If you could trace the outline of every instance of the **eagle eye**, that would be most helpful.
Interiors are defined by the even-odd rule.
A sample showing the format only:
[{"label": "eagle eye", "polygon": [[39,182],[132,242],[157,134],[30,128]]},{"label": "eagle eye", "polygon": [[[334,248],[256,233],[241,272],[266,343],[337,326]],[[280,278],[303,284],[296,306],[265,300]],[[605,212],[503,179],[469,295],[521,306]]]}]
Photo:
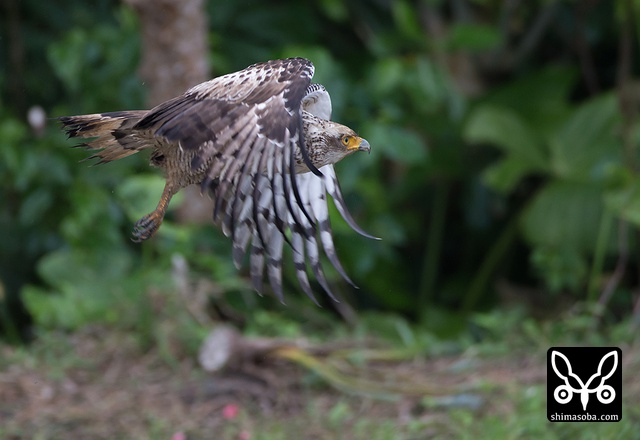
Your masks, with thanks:
[{"label": "eagle eye", "polygon": [[342,139],[342,144],[345,146],[349,146],[352,140],[350,136],[343,136]]}]

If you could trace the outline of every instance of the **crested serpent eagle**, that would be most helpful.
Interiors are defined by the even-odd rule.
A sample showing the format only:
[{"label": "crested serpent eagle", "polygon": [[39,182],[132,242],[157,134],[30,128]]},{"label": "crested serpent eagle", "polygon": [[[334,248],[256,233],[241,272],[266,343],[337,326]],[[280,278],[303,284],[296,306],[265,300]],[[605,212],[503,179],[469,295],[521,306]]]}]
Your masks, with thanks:
[{"label": "crested serpent eagle", "polygon": [[243,70],[216,78],[193,87],[184,94],[148,110],[126,111],[63,117],[59,118],[70,138],[90,138],[82,147],[96,151],[92,157],[103,163],[122,158],[146,149],[151,150],[150,163],[164,171],[166,184],[156,209],[135,223],[132,239],[139,241],[148,239],[159,229],[171,197],[182,188],[192,184],[200,184],[203,192],[208,192],[214,200],[213,220],[233,242],[233,261],[239,268],[246,252],[250,253],[250,273],[253,287],[261,294],[265,269],[275,295],[283,302],[282,273],[283,246],[286,241],[291,247],[297,278],[303,290],[315,301],[307,274],[307,262],[321,287],[335,300],[321,266],[319,249],[323,248],[329,260],[346,281],[353,285],[336,255],[328,214],[327,193],[331,195],[340,214],[353,229],[364,236],[375,239],[356,224],[345,205],[333,165],[356,151],[370,151],[370,144],[348,127],[331,121],[331,97],[322,85],[310,83],[315,69],[310,61],[298,57],[255,64]]}]

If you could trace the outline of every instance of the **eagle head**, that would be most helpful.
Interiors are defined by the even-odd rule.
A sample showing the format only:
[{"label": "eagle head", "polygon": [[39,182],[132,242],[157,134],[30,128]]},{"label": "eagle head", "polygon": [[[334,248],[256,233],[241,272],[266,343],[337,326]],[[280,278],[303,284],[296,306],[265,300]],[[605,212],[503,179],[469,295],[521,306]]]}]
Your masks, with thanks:
[{"label": "eagle head", "polygon": [[[365,151],[370,152],[370,146],[367,140],[358,136],[351,128],[335,122],[318,118],[307,113],[307,115],[303,115],[303,124],[305,144],[312,163],[318,168],[322,167],[329,164],[334,164],[341,160],[345,157],[357,151]],[[300,151],[296,151],[296,169],[297,173],[310,171],[305,164]]]}]

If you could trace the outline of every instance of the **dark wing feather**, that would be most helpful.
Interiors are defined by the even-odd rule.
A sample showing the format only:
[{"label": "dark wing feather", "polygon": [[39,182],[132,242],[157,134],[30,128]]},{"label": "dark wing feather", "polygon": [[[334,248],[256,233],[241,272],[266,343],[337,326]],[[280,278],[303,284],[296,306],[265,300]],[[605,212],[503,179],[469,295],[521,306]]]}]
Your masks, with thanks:
[{"label": "dark wing feather", "polygon": [[157,135],[163,136],[172,141],[179,141],[182,148],[189,149],[201,149],[204,144],[212,142],[217,150],[248,123],[257,118],[261,134],[271,140],[282,143],[287,129],[292,134],[299,132],[301,120],[300,113],[300,106],[314,71],[312,63],[305,59],[294,58],[256,64],[241,71],[219,77],[194,87],[181,96],[161,104],[150,111],[137,125],[138,129],[155,129]]},{"label": "dark wing feather", "polygon": [[[178,144],[184,150],[196,150],[192,165],[195,170],[206,165],[206,175],[202,183],[203,190],[210,189],[215,199],[214,220],[220,223],[223,232],[233,240],[233,259],[236,266],[240,266],[246,252],[250,248],[250,270],[253,287],[261,294],[265,274],[278,299],[283,302],[282,263],[284,242],[291,246],[297,278],[303,290],[316,303],[307,274],[307,261],[316,278],[326,292],[335,300],[321,267],[319,243],[332,263],[343,277],[353,285],[337,258],[331,234],[326,197],[327,191],[333,196],[340,211],[351,226],[363,234],[346,211],[332,166],[328,165],[320,172],[309,162],[303,138],[301,111],[302,104],[330,118],[330,99],[322,86],[310,85],[314,66],[307,60],[297,58],[257,64],[242,71],[220,77],[192,88],[184,95],[151,109],[134,127],[152,132]],[[294,174],[294,159],[295,148],[300,148],[307,165],[314,173]]]}]

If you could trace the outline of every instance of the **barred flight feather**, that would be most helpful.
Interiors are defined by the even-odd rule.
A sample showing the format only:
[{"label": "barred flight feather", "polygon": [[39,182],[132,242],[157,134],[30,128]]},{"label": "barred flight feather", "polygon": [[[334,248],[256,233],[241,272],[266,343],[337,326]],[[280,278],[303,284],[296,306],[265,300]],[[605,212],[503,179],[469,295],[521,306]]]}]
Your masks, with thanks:
[{"label": "barred flight feather", "polygon": [[151,237],[160,226],[171,197],[180,189],[194,183],[214,198],[213,220],[233,242],[232,260],[239,269],[248,252],[251,284],[262,295],[265,276],[279,301],[284,301],[283,274],[283,254],[285,242],[290,246],[297,280],[303,291],[317,304],[309,277],[310,272],[326,293],[336,301],[322,266],[322,252],[348,284],[354,285],[339,260],[333,239],[326,194],[331,195],[340,214],[350,227],[363,236],[373,238],[358,226],[346,207],[333,166],[338,161],[356,151],[369,151],[369,144],[347,127],[331,121],[331,98],[321,84],[311,84],[314,68],[311,62],[300,57],[255,64],[243,70],[216,78],[191,88],[184,94],[148,110],[129,111],[62,117],[60,121],[70,137],[91,139],[81,146],[93,151],[100,163],[119,159],[145,149],[152,149],[151,162],[165,171],[167,182],[158,207],[135,224],[134,237],[138,241]]}]

